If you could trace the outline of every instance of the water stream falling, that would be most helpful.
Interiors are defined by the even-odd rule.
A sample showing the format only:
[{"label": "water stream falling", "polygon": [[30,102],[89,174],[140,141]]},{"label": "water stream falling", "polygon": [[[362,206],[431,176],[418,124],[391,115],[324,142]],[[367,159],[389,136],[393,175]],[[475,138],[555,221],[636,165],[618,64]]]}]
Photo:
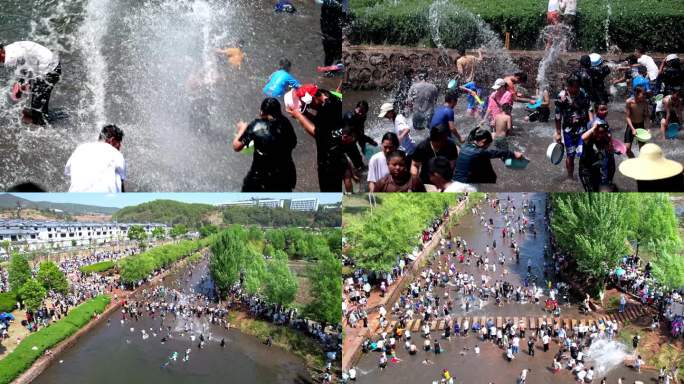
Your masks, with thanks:
[{"label": "water stream falling", "polygon": [[625,359],[628,355],[625,345],[618,341],[605,339],[598,339],[592,343],[587,353],[596,368],[596,372],[599,377],[605,374],[612,369],[624,363]]}]

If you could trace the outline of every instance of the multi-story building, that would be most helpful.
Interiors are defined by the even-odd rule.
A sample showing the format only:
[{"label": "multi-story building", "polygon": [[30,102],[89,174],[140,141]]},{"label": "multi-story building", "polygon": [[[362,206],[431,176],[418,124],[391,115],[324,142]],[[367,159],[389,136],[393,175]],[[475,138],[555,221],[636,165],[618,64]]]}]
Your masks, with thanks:
[{"label": "multi-story building", "polygon": [[[154,228],[161,227],[168,231],[169,225],[157,223],[128,223],[106,222],[74,222],[52,221],[12,220],[0,220],[0,242],[9,241],[12,247],[28,251],[53,248],[62,249],[77,246],[102,244],[127,239],[129,228],[135,225],[141,225],[149,235]],[[6,250],[0,246],[0,258],[6,258]]]},{"label": "multi-story building", "polygon": [[289,209],[299,211],[317,211],[318,209],[319,202],[317,198],[302,198],[300,199],[294,199],[290,200]]}]

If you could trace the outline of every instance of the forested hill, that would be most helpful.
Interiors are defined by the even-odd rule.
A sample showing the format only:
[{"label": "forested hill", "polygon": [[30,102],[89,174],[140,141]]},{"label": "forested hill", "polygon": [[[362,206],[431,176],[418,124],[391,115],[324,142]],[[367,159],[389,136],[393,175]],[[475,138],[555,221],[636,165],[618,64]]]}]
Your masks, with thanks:
[{"label": "forested hill", "polygon": [[182,224],[195,229],[209,224],[218,225],[228,225],[232,224],[253,225],[268,227],[341,227],[341,209],[325,209],[321,208],[316,212],[309,212],[293,211],[283,208],[250,207],[240,206],[218,207],[205,204],[195,204],[185,203],[169,200],[156,200],[135,206],[127,207],[120,210],[113,215],[113,219],[122,222],[159,222],[169,224]]},{"label": "forested hill", "polygon": [[171,224],[182,224],[194,228],[202,226],[207,221],[207,215],[217,207],[207,204],[194,204],[186,203],[170,200],[156,200],[133,206],[125,207],[115,213],[112,218],[120,222],[155,222]]}]

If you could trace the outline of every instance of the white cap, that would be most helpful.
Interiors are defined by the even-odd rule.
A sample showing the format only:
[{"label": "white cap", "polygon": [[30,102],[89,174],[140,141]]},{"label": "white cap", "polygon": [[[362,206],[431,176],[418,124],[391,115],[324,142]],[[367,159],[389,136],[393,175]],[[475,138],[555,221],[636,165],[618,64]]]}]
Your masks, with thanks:
[{"label": "white cap", "polygon": [[506,84],[504,79],[499,78],[499,79],[496,80],[494,84],[491,88],[495,90],[497,90]]},{"label": "white cap", "polygon": [[394,109],[394,107],[392,103],[383,103],[380,109],[380,114],[377,116],[380,118],[384,118],[387,113],[387,112],[395,110]]},{"label": "white cap", "polygon": [[666,63],[667,62],[674,60],[678,58],[678,55],[676,54],[671,54],[669,55],[665,58]]},{"label": "white cap", "polygon": [[603,60],[600,54],[597,53],[593,53],[589,55],[592,67],[593,66],[597,66],[602,64],[603,62]]}]

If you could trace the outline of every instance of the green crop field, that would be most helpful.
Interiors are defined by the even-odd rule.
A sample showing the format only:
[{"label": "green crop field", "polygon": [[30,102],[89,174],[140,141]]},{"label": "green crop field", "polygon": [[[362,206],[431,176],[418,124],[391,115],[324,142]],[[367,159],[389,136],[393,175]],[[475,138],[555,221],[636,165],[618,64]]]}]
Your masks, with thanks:
[{"label": "green crop field", "polygon": [[[679,52],[684,51],[684,42],[679,31],[684,21],[684,0],[579,0],[575,27],[577,48],[589,51],[606,51],[605,30],[608,26],[610,44],[615,45],[626,52],[643,45],[648,51]],[[536,49],[540,31],[546,24],[546,2],[538,0],[447,0],[435,8],[440,20],[439,30],[444,47],[473,49],[484,40],[476,23],[483,20],[501,40],[506,32],[511,33],[511,48],[522,49]],[[350,36],[352,43],[393,44],[413,46],[433,46],[429,15],[432,1],[424,0],[350,0],[353,20]]]}]

